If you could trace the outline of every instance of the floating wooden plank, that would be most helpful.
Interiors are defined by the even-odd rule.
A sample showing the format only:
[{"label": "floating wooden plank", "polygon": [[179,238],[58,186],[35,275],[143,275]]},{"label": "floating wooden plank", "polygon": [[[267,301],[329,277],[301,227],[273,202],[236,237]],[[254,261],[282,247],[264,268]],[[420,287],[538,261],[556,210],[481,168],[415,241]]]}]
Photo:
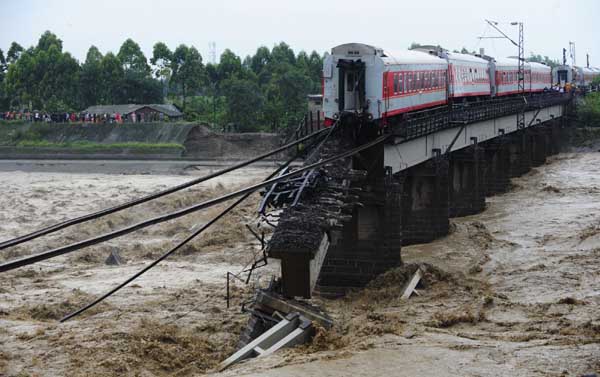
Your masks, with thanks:
[{"label": "floating wooden plank", "polygon": [[403,293],[401,297],[402,300],[406,300],[411,296],[422,277],[422,270],[418,267],[414,275],[406,286]]}]

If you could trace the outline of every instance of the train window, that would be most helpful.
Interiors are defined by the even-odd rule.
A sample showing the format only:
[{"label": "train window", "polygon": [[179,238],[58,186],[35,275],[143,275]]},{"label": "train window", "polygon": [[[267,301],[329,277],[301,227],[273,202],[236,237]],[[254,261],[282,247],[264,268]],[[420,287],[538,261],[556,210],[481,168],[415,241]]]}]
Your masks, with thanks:
[{"label": "train window", "polygon": [[404,92],[404,75],[403,73],[399,73],[399,92],[402,93]]},{"label": "train window", "polygon": [[411,72],[407,72],[407,90],[408,92],[412,92],[412,88],[413,80],[412,74]]},{"label": "train window", "polygon": [[394,94],[397,94],[398,92],[398,74],[394,74],[393,77],[393,88]]},{"label": "train window", "polygon": [[430,77],[429,72],[424,72],[424,76],[423,87],[424,89],[428,89],[430,85]]}]

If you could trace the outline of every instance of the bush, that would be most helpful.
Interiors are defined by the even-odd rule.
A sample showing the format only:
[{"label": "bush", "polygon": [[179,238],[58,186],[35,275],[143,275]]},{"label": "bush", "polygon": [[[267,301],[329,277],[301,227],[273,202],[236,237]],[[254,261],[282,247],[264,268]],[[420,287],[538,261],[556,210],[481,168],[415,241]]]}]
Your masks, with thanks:
[{"label": "bush", "polygon": [[585,96],[583,100],[577,107],[577,118],[578,126],[583,127],[600,127],[600,93],[591,93]]}]

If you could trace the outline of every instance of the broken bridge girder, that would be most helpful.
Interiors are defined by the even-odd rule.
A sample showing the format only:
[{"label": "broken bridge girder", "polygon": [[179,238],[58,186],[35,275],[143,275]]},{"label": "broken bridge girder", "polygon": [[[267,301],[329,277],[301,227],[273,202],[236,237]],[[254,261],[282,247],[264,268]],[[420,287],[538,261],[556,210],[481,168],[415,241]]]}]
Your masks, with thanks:
[{"label": "broken bridge girder", "polygon": [[[319,172],[316,168],[306,171],[301,175],[297,177],[293,177],[283,181],[276,182],[270,187],[262,192],[263,198],[259,206],[258,213],[264,215],[268,208],[281,208],[287,205],[295,206],[299,201],[305,189],[313,189],[316,185],[319,176]],[[280,176],[288,173],[287,169],[280,173]]]}]

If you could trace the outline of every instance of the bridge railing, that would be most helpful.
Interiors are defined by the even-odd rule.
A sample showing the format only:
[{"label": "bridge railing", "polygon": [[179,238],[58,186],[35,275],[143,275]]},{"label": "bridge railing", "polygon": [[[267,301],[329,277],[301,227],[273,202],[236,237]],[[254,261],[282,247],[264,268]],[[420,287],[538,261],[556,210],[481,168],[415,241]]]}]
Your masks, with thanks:
[{"label": "bridge railing", "polygon": [[514,114],[525,111],[530,111],[546,107],[567,103],[572,98],[570,94],[554,93],[544,93],[537,96],[498,98],[478,102],[455,104],[443,110],[428,111],[412,114],[399,124],[393,128],[392,132],[396,135],[408,140],[424,136],[441,130],[466,124],[484,121]]}]

